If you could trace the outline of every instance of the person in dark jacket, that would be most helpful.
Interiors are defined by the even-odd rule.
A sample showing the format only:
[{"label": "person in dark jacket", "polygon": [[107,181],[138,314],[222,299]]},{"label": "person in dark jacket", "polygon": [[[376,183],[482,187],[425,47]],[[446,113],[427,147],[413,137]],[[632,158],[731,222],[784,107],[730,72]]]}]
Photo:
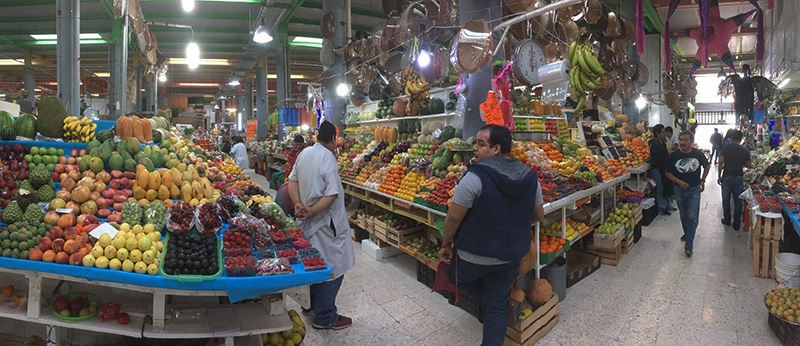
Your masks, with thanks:
[{"label": "person in dark jacket", "polygon": [[649,141],[650,151],[650,161],[651,177],[656,186],[656,199],[658,208],[661,213],[665,215],[671,215],[672,205],[673,185],[666,180],[664,165],[669,154],[667,147],[666,139],[667,133],[663,125],[659,124],[653,127],[652,132],[654,137]]},{"label": "person in dark jacket", "polygon": [[225,153],[229,153],[231,149],[231,144],[227,137],[224,137],[222,143],[221,152]]},{"label": "person in dark jacket", "polygon": [[442,245],[438,256],[449,265],[448,276],[458,289],[481,302],[483,310],[483,346],[499,346],[504,344],[509,310],[508,297],[519,272],[521,259],[530,251],[532,223],[541,221],[544,217],[542,192],[536,173],[519,160],[508,157],[512,145],[511,134],[507,128],[496,125],[486,125],[478,131],[473,149],[475,162],[457,186],[445,219]]},{"label": "person in dark jacket", "polygon": [[722,145],[723,139],[721,134],[716,127],[713,134],[711,135],[710,142],[712,146],[712,150],[711,157],[716,165],[718,158]]}]

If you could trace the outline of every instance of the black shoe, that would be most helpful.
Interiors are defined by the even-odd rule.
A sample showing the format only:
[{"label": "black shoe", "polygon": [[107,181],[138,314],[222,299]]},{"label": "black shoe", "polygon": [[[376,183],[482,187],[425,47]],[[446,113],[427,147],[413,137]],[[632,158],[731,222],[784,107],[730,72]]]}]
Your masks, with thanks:
[{"label": "black shoe", "polygon": [[679,209],[677,207],[673,207],[672,209],[673,211],[677,211]]},{"label": "black shoe", "polygon": [[685,241],[686,239],[686,235],[684,234],[680,239],[681,241]]},{"label": "black shoe", "polygon": [[663,211],[662,213],[663,215],[667,215],[667,216],[671,215],[671,212],[667,211]]},{"label": "black shoe", "polygon": [[738,224],[734,224],[732,227],[734,231],[739,231],[740,225]]},{"label": "black shoe", "polygon": [[731,222],[729,221],[727,221],[723,218],[721,221],[721,223],[727,226],[731,226]]},{"label": "black shoe", "polygon": [[685,249],[685,255],[690,258],[691,258],[691,257],[693,253],[694,252],[690,249]]}]

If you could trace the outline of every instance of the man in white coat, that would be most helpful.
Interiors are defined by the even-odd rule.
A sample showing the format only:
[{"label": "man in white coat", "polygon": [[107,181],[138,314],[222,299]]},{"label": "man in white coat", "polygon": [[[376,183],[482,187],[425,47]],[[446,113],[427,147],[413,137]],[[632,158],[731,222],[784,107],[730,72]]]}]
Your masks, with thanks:
[{"label": "man in white coat", "polygon": [[243,140],[241,136],[234,136],[233,138],[234,144],[231,150],[230,154],[237,165],[243,170],[249,169],[249,159],[248,159],[246,146],[244,145]]},{"label": "man in white coat", "polygon": [[313,327],[317,329],[341,329],[349,327],[352,323],[352,319],[338,314],[335,299],[341,286],[344,273],[355,265],[353,244],[349,234],[350,230],[345,208],[343,187],[338,172],[338,167],[334,153],[336,149],[336,129],[334,125],[326,121],[320,125],[316,144],[302,151],[297,158],[294,168],[288,178],[288,187],[291,200],[295,202],[295,214],[300,221],[298,225],[308,237],[311,244],[319,250],[325,262],[333,268],[333,279],[311,286],[311,298],[314,311]]}]

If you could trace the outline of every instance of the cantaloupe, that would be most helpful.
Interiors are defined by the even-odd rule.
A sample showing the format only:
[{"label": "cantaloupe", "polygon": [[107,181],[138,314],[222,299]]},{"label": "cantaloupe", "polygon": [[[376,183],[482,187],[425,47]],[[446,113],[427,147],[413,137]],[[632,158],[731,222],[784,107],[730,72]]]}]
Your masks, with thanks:
[{"label": "cantaloupe", "polygon": [[519,289],[513,289],[510,294],[510,298],[516,302],[520,303],[524,301],[525,299],[525,294],[523,290]]},{"label": "cantaloupe", "polygon": [[529,302],[535,307],[541,306],[547,302],[552,296],[553,292],[552,287],[548,281],[544,279],[535,279],[527,286],[524,293],[525,293]]}]

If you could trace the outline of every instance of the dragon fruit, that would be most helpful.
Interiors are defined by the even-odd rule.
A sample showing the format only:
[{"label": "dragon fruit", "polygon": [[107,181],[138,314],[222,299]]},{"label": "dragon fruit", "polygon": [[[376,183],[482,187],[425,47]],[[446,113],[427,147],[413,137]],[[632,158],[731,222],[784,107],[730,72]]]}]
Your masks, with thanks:
[{"label": "dragon fruit", "polygon": [[69,303],[67,299],[65,297],[61,296],[56,299],[54,303],[54,307],[57,311],[61,311],[68,308],[69,307]]},{"label": "dragon fruit", "polygon": [[101,307],[98,312],[99,319],[103,322],[109,321],[115,319],[119,313],[120,309],[120,303],[116,302],[110,302]]}]

